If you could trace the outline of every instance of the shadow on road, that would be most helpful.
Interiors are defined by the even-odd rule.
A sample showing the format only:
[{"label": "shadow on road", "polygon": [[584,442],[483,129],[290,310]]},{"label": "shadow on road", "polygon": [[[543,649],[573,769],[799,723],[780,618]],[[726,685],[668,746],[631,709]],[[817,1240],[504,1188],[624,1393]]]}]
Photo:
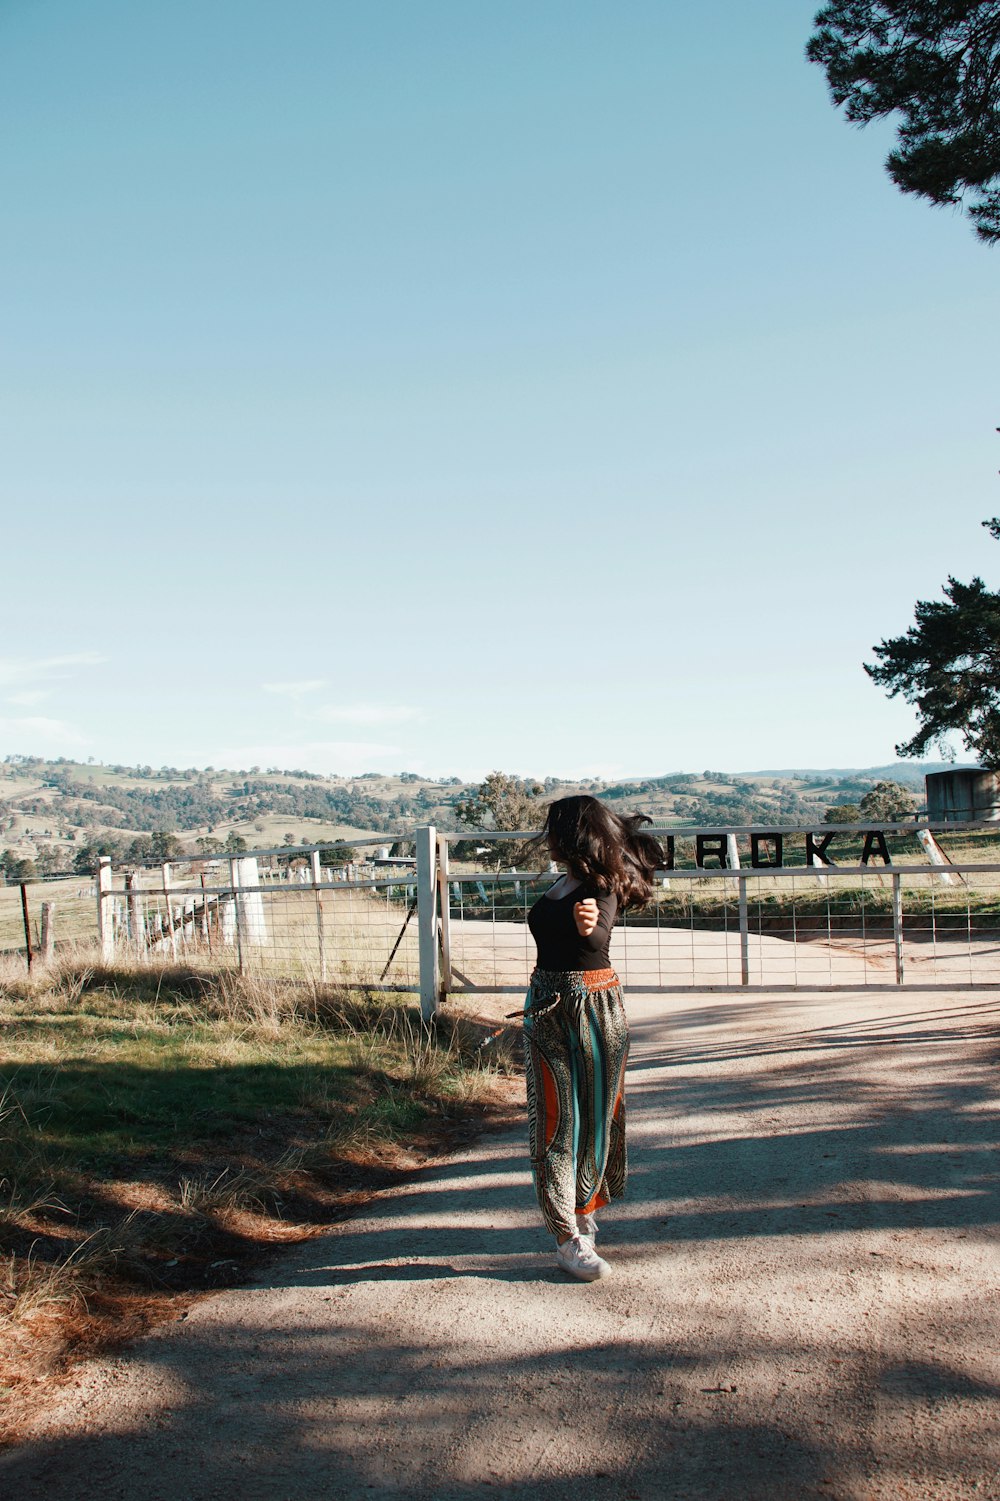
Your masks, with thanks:
[{"label": "shadow on road", "polygon": [[[266,1286],[228,1294],[176,1336],[145,1341],[131,1362],[140,1373],[118,1405],[103,1398],[97,1426],[44,1440],[0,1460],[0,1490],[20,1498],[191,1501],[311,1501],[379,1495],[459,1501],[491,1497],[601,1501],[775,1501],[938,1494],[894,1489],[911,1464],[909,1414],[959,1402],[981,1416],[977,1442],[995,1445],[998,1384],[964,1369],[951,1352],[867,1347],[862,1332],[848,1353],[820,1328],[780,1342],[714,1316],[707,1294],[700,1325],[671,1293],[671,1256],[719,1256],[736,1240],[739,1275],[752,1276],[756,1245],[785,1236],[818,1242],[814,1261],[850,1231],[869,1269],[883,1252],[856,1233],[931,1229],[992,1240],[999,1221],[996,1005],[935,1005],[848,1023],[749,1034],[747,1000],[693,1008],[668,1029],[653,1020],[637,1024],[629,1098],[634,1144],[629,1198],[608,1222],[617,1276],[593,1287],[567,1286],[555,1271],[532,1209],[521,1133],[493,1137],[457,1164],[437,1165],[266,1274]],[[818,1370],[831,1368],[829,1410],[809,1395]],[[901,1419],[876,1442],[871,1414],[885,1407]],[[661,1304],[654,1318],[647,1293],[655,1286]]]}]

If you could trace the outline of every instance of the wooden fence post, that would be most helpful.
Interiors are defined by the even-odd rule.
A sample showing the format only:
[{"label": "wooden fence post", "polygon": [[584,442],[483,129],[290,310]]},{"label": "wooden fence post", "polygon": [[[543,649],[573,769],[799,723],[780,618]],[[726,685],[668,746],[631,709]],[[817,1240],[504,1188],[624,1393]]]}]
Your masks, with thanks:
[{"label": "wooden fence post", "polygon": [[42,964],[49,965],[54,961],[55,939],[54,933],[55,925],[55,902],[48,901],[41,904],[40,944]]},{"label": "wooden fence post", "polygon": [[432,825],[416,829],[417,889],[420,992],[421,1015],[424,1021],[430,1021],[436,1014],[439,993],[438,972],[437,891],[437,854],[436,831]]},{"label": "wooden fence post", "polygon": [[916,829],[916,838],[927,855],[931,864],[938,868],[945,867],[937,877],[942,883],[950,885],[961,883],[965,879],[946,869],[952,863],[928,829]]},{"label": "wooden fence post", "polygon": [[142,908],[137,873],[131,870],[125,876],[128,935],[135,947],[137,956],[141,955],[144,949],[145,931],[144,914]]},{"label": "wooden fence post", "polygon": [[164,862],[161,867],[162,873],[163,893],[167,917],[168,929],[173,961],[177,961],[177,941],[174,922],[174,913],[170,898],[170,890],[172,878],[171,862]]},{"label": "wooden fence post", "polygon": [[[236,886],[241,894],[237,896],[238,925],[242,925],[241,941],[245,950],[268,947],[269,940],[263,896],[260,890],[260,874],[257,858],[253,856],[241,856],[231,863],[236,871]],[[247,951],[244,955],[244,960],[251,958]]]},{"label": "wooden fence post", "polygon": [[[206,889],[206,877],[203,869],[200,875],[200,882],[203,894],[201,926],[201,934],[207,946],[209,955],[212,955],[211,912],[208,895]],[[216,914],[219,909],[218,897],[216,897]]]},{"label": "wooden fence post", "polygon": [[110,857],[100,856],[96,875],[98,931],[102,963],[113,964],[115,951],[113,904],[111,900],[112,884],[112,872]]},{"label": "wooden fence post", "polygon": [[244,974],[244,951],[243,930],[245,919],[245,915],[238,892],[239,886],[239,862],[230,857],[230,883],[233,893],[233,902],[235,914],[235,930],[239,973]]},{"label": "wooden fence post", "polygon": [[22,881],[19,883],[20,889],[27,967],[29,974],[32,970],[34,957],[32,945],[26,883]]},{"label": "wooden fence post", "polygon": [[311,874],[315,895],[320,973],[321,983],[327,982],[327,964],[326,960],[322,886],[322,871],[320,863],[320,854],[318,850],[313,850],[310,855]]}]

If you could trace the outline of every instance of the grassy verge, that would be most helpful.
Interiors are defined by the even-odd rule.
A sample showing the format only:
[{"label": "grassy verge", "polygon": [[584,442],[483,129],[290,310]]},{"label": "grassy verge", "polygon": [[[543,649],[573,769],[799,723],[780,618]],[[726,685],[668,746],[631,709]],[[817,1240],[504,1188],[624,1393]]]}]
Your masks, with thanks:
[{"label": "grassy verge", "polygon": [[282,1243],[306,1237],[435,1153],[468,1138],[490,1114],[510,1108],[513,1062],[509,1047],[481,1048],[488,1029],[466,1020],[444,1021],[428,1031],[409,1001],[350,999],[334,991],[180,969],[105,970],[68,965],[34,981],[0,978],[0,1398],[16,1399],[60,1369],[74,1353],[131,1334],[194,1292],[239,1281],[250,1265]]}]

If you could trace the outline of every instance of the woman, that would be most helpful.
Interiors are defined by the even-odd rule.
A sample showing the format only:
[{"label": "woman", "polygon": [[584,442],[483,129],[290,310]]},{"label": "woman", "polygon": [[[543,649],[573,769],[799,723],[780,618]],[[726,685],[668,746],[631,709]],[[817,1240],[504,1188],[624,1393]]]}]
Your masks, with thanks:
[{"label": "woman", "polygon": [[552,802],[539,840],[566,872],[531,908],[527,920],[537,947],[537,965],[531,976],[524,1013],[530,1153],[537,1196],[545,1224],[557,1240],[556,1265],[577,1279],[592,1282],[610,1270],[595,1251],[596,1210],[625,1193],[626,1161],[623,1087],[629,1037],[618,978],[609,962],[611,929],[620,910],[649,900],[654,872],[664,861],[658,841],[638,830],[648,819],[638,814],[620,817],[592,796],[573,796]]}]

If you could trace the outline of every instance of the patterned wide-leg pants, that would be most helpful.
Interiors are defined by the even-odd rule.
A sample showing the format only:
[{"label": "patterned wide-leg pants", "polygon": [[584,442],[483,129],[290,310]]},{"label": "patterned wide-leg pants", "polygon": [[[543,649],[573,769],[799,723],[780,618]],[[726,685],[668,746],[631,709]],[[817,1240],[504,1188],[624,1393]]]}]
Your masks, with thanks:
[{"label": "patterned wide-leg pants", "polygon": [[536,969],[532,974],[524,1009],[524,1028],[530,1152],[536,1192],[546,1227],[558,1238],[577,1234],[576,1214],[589,1213],[624,1194],[627,1171],[624,1096],[624,1078],[628,1049],[628,1030],[618,977],[613,970],[555,972]]}]

